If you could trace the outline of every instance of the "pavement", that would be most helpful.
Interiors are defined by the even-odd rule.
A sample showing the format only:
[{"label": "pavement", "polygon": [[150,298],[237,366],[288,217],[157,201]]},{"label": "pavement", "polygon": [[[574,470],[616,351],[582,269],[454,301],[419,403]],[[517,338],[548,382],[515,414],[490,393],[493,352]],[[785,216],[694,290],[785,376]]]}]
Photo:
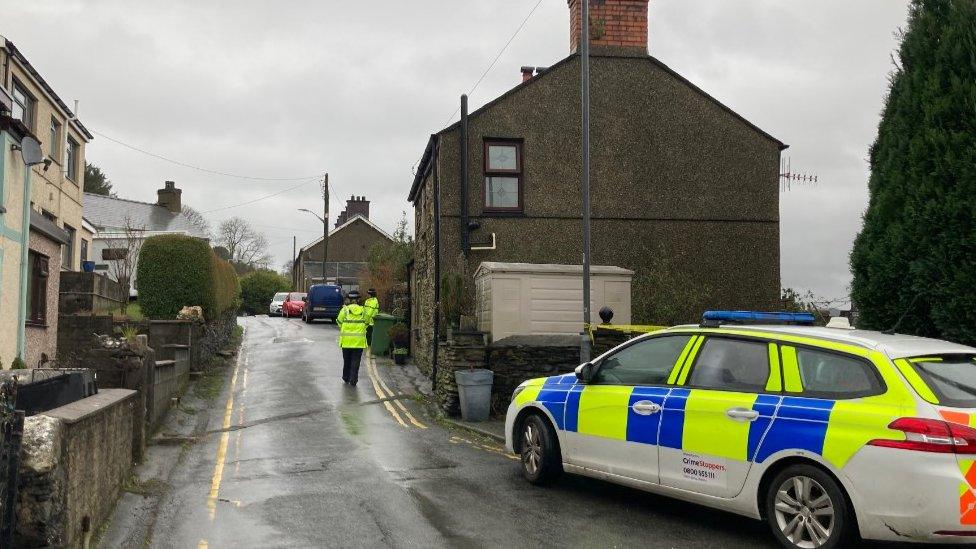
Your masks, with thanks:
[{"label": "pavement", "polygon": [[165,467],[143,465],[143,486],[159,488],[147,494],[126,493],[102,541],[101,547],[207,548],[344,547],[550,547],[776,547],[763,523],[588,478],[566,476],[549,488],[533,487],[522,479],[517,457],[507,454],[496,439],[459,428],[432,415],[422,397],[423,380],[387,361],[364,360],[359,385],[353,388],[342,383],[336,326],[278,318],[253,317],[244,319],[244,344],[220,398],[183,420],[193,442],[164,446],[171,456],[147,463],[167,463]]}]

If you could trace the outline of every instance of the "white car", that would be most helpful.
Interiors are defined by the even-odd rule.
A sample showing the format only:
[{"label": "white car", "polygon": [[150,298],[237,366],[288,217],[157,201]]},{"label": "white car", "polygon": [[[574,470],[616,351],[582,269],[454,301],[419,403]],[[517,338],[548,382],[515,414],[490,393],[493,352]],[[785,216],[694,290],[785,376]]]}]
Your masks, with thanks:
[{"label": "white car", "polygon": [[634,339],[577,368],[577,373],[525,381],[516,390],[506,418],[506,446],[521,457],[523,475],[534,484],[547,484],[564,471],[615,482],[767,521],[779,543],[788,548],[842,547],[856,539],[955,543],[976,542],[976,428],[976,348],[931,339],[841,328],[796,325],[813,320],[803,315],[710,311],[700,326],[679,326]]},{"label": "white car", "polygon": [[281,316],[282,312],[283,303],[287,298],[289,294],[288,292],[280,292],[275,294],[269,306],[269,316]]}]

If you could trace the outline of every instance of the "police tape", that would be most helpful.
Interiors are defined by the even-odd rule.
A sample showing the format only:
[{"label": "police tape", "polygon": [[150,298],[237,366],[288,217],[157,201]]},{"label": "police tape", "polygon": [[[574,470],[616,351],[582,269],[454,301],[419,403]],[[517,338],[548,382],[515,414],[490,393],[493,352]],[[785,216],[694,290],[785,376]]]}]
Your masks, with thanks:
[{"label": "police tape", "polygon": [[590,324],[586,326],[586,331],[590,337],[591,343],[595,341],[595,333],[601,330],[619,332],[633,337],[639,335],[656,332],[667,328],[667,326],[649,325],[616,325],[606,324],[594,325]]}]

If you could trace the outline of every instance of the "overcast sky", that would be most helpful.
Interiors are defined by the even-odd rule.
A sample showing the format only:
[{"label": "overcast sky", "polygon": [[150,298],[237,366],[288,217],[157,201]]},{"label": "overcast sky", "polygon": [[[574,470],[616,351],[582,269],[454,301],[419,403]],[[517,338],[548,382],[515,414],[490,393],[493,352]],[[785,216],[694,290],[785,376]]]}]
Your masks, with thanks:
[{"label": "overcast sky", "polygon": [[[90,130],[182,162],[219,171],[268,178],[306,177],[329,171],[335,195],[333,221],[351,193],[371,199],[371,219],[390,232],[404,209],[414,166],[430,133],[448,125],[460,94],[470,89],[535,4],[537,0],[263,1],[0,0],[0,34],[13,41],[67,102],[81,100],[80,117]],[[791,2],[777,0],[652,0],[650,6],[650,52],[727,105],[787,144],[794,170],[819,174],[818,186],[797,186],[781,194],[782,285],[809,290],[828,298],[846,296],[850,278],[847,258],[867,201],[867,150],[875,135],[898,29],[906,23],[907,0],[830,0]],[[186,203],[203,212],[231,206],[291,188],[301,181],[259,182],[212,175],[159,161],[97,136],[87,149],[87,159],[107,171],[120,197],[152,202],[163,180],[176,180]],[[518,83],[520,65],[550,65],[569,54],[566,0],[544,1],[471,98],[476,108]],[[297,208],[322,209],[318,187],[313,182],[261,202],[206,214],[213,226],[232,216],[243,216],[268,235],[277,267],[291,257],[293,234],[301,245],[317,237],[322,224]]]}]

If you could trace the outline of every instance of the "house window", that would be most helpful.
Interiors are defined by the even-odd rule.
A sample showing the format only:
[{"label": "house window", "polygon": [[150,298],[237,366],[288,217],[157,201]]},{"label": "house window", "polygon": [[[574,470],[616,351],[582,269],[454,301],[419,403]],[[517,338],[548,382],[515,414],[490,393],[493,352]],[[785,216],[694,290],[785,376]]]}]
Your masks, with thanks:
[{"label": "house window", "polygon": [[74,270],[74,245],[76,234],[76,229],[66,224],[63,227],[68,236],[68,243],[62,246],[62,270]]},{"label": "house window", "polygon": [[57,218],[52,212],[42,209],[41,212],[42,216],[53,223],[57,223]]},{"label": "house window", "polygon": [[50,126],[50,134],[49,153],[50,157],[60,162],[61,136],[61,124],[52,116]]},{"label": "house window", "polygon": [[70,136],[67,140],[67,148],[65,158],[67,177],[71,180],[77,182],[78,180],[78,150],[79,146],[77,142],[73,140]]},{"label": "house window", "polygon": [[29,128],[33,130],[33,124],[36,107],[36,101],[18,82],[14,81],[12,90],[13,100],[12,114],[14,118],[19,119]]},{"label": "house window", "polygon": [[84,262],[89,260],[89,241],[83,238],[80,243],[80,261]]},{"label": "house window", "polygon": [[26,324],[45,325],[47,320],[47,288],[49,276],[49,258],[33,251],[29,251],[29,265],[30,273],[28,279],[28,306]]},{"label": "house window", "polygon": [[513,141],[490,140],[485,142],[484,161],[485,187],[485,211],[516,212],[522,211],[522,143]]}]

